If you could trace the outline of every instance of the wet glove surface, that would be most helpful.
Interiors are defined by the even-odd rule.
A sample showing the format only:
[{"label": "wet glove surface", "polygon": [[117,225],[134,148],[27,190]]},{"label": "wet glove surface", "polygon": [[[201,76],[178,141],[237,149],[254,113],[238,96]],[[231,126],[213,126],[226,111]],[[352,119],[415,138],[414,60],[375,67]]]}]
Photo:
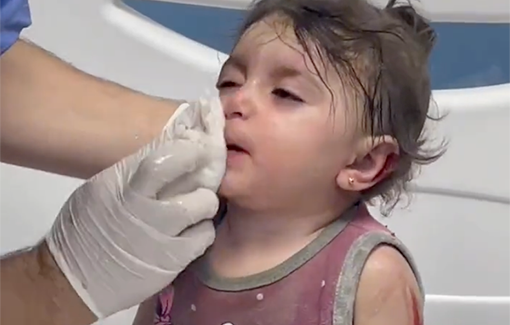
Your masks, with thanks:
[{"label": "wet glove surface", "polygon": [[212,220],[218,209],[218,199],[216,193],[225,171],[226,149],[223,133],[225,120],[219,99],[182,104],[166,125],[161,136],[135,153],[88,180],[73,193],[62,208],[46,240],[51,252],[60,268],[82,300],[99,319],[140,303],[165,287],[191,262],[202,254],[212,244],[215,235]]}]

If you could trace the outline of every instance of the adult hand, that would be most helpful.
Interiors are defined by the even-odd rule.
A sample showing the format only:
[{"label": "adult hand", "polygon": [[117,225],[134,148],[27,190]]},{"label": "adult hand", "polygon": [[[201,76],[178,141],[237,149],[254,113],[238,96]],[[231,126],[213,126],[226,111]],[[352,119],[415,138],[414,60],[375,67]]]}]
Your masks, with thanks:
[{"label": "adult hand", "polygon": [[74,192],[63,207],[52,229],[46,239],[50,250],[60,268],[82,300],[99,319],[140,303],[165,287],[191,262],[202,254],[212,243],[215,235],[212,220],[218,209],[219,203],[216,193],[225,170],[226,150],[223,134],[224,118],[219,100],[181,105],[168,123],[160,137],[136,153],[90,179]]}]

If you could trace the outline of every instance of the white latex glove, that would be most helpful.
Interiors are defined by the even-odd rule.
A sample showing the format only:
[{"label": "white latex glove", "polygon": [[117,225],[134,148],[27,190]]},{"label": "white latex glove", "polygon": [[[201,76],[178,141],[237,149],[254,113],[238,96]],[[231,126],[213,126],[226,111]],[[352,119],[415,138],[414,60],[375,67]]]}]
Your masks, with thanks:
[{"label": "white latex glove", "polygon": [[75,191],[64,205],[46,240],[50,250],[60,268],[82,300],[99,319],[140,303],[165,287],[191,262],[202,254],[212,243],[215,235],[212,220],[219,206],[216,193],[224,173],[226,161],[226,148],[223,135],[224,119],[221,103],[217,100],[181,105],[166,126],[160,138],[143,148],[138,152],[92,178]]}]

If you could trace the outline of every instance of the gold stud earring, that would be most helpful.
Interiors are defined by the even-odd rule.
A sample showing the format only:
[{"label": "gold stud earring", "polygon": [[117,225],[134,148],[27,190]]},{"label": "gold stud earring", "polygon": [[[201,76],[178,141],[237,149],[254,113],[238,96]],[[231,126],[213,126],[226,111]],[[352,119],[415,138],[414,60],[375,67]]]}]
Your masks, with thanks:
[{"label": "gold stud earring", "polygon": [[354,179],[351,177],[349,177],[348,180],[349,184],[352,185],[354,184]]}]

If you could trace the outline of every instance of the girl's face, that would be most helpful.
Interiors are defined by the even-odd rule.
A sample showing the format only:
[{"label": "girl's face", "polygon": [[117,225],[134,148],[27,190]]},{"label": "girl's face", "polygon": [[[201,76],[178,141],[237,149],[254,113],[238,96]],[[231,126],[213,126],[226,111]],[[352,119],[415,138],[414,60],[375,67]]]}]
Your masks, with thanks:
[{"label": "girl's face", "polygon": [[228,147],[227,170],[220,188],[220,194],[232,203],[245,208],[257,210],[263,209],[282,210],[290,206],[307,209],[309,205],[328,205],[340,196],[342,184],[347,184],[349,166],[355,162],[360,146],[361,135],[358,131],[355,111],[347,108],[346,93],[336,72],[319,60],[314,61],[321,76],[316,73],[312,60],[298,43],[292,29],[286,27],[281,20],[274,18],[264,20],[252,26],[241,38],[223,67],[217,83],[226,116],[225,134]]}]

